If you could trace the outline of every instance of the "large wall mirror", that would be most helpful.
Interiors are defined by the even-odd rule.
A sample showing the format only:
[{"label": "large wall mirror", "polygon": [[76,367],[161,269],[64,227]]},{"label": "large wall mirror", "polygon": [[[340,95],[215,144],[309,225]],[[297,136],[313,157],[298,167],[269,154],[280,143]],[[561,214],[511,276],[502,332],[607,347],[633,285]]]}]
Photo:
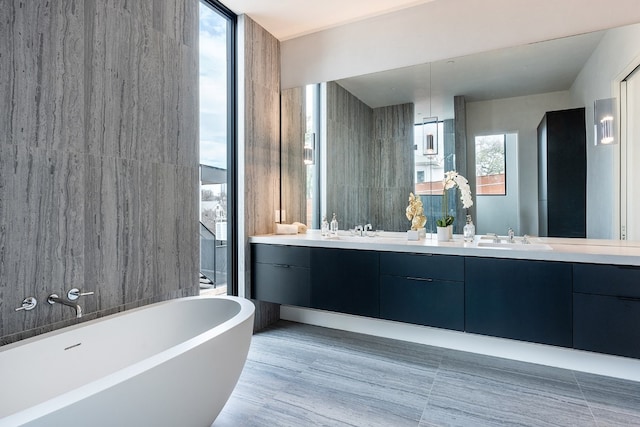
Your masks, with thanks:
[{"label": "large wall mirror", "polygon": [[[299,88],[285,89],[282,93],[282,207],[290,221],[301,221],[317,229],[322,216],[336,213],[343,229],[370,222],[376,230],[405,231],[410,226],[403,213],[411,191],[422,195],[429,218],[427,229],[441,210],[439,182],[445,170],[465,171],[474,195],[473,216],[479,233],[505,233],[510,226],[519,234],[538,235],[538,126],[546,112],[580,108],[585,108],[587,205],[570,208],[585,211],[588,238],[640,240],[640,226],[633,223],[640,213],[634,210],[634,185],[640,185],[640,177],[633,176],[634,143],[640,148],[639,79],[633,71],[640,63],[640,23],[624,27],[397,69]],[[594,101],[609,98],[617,100],[615,144],[596,145],[594,134]],[[476,147],[488,140],[497,141],[490,149],[502,148],[500,163],[503,170],[494,169],[486,153],[482,152],[482,165],[477,165]],[[425,136],[428,132],[436,136],[430,146]],[[500,180],[504,181],[492,191],[487,186]],[[435,132],[426,129],[435,125]]]}]

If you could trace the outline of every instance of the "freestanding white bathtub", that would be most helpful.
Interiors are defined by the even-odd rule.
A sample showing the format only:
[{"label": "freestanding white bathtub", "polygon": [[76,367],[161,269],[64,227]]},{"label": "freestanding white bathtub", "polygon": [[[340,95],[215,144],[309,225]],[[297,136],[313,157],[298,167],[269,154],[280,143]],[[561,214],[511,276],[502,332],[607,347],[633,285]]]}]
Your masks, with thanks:
[{"label": "freestanding white bathtub", "polygon": [[95,320],[0,347],[0,427],[31,426],[210,426],[223,407],[235,386],[245,363],[253,329],[254,305],[248,300],[235,297],[188,297],[158,303]]}]

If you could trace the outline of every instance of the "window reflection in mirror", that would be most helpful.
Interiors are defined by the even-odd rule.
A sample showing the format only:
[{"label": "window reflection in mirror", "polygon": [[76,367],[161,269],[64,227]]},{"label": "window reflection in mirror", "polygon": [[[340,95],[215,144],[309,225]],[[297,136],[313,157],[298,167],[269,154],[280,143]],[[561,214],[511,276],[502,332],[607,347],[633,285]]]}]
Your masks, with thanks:
[{"label": "window reflection in mirror", "polygon": [[476,136],[475,141],[476,177],[476,196],[491,195],[506,195],[506,167],[505,144],[505,134]]},{"label": "window reflection in mirror", "polygon": [[[319,173],[321,144],[320,139],[320,87],[317,83],[305,86],[305,115],[306,121],[305,130],[305,134],[310,136],[306,139],[312,141],[311,154],[312,162],[305,161],[306,169],[306,224],[312,228],[318,229],[320,226],[320,180]],[[308,145],[309,141],[304,143]]]}]

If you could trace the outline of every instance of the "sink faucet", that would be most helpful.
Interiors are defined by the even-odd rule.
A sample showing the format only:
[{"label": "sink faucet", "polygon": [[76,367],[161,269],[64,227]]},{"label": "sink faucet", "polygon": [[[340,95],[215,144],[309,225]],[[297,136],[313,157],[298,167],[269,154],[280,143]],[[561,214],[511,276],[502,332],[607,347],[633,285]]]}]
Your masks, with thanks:
[{"label": "sink faucet", "polygon": [[363,231],[364,229],[362,225],[356,225],[354,229],[354,233],[359,234],[361,236],[363,235]]},{"label": "sink faucet", "polygon": [[58,303],[75,309],[76,313],[76,318],[81,318],[82,316],[82,310],[79,304],[74,302],[69,301],[61,298],[56,294],[55,293],[48,296],[47,302],[52,305]]},{"label": "sink faucet", "polygon": [[363,233],[364,235],[368,235],[368,233],[366,232],[373,231],[372,225],[370,223],[365,225],[364,225],[363,229]]},{"label": "sink faucet", "polygon": [[510,227],[508,230],[508,242],[510,243],[514,243],[514,230]]},{"label": "sink faucet", "polygon": [[498,235],[495,233],[487,233],[487,236],[491,237],[493,241],[493,243],[500,243],[500,239]]}]

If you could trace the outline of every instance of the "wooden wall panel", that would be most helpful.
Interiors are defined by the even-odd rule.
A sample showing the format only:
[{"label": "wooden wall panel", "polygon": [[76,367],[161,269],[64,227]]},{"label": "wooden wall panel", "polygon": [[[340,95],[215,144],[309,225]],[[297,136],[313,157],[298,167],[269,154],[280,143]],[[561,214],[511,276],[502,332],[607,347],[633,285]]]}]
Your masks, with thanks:
[{"label": "wooden wall panel", "polygon": [[[280,64],[279,41],[246,15],[242,15],[239,24],[240,39],[244,41],[241,56],[243,63],[241,67],[244,71],[243,79],[244,99],[240,101],[244,105],[243,142],[244,161],[242,177],[244,190],[244,211],[239,213],[243,218],[244,235],[241,239],[244,270],[244,295],[251,298],[251,260],[247,242],[249,236],[274,232],[275,224],[275,211],[280,207]],[[259,330],[279,320],[279,305],[261,302],[256,304],[256,311],[254,329]]]}]

